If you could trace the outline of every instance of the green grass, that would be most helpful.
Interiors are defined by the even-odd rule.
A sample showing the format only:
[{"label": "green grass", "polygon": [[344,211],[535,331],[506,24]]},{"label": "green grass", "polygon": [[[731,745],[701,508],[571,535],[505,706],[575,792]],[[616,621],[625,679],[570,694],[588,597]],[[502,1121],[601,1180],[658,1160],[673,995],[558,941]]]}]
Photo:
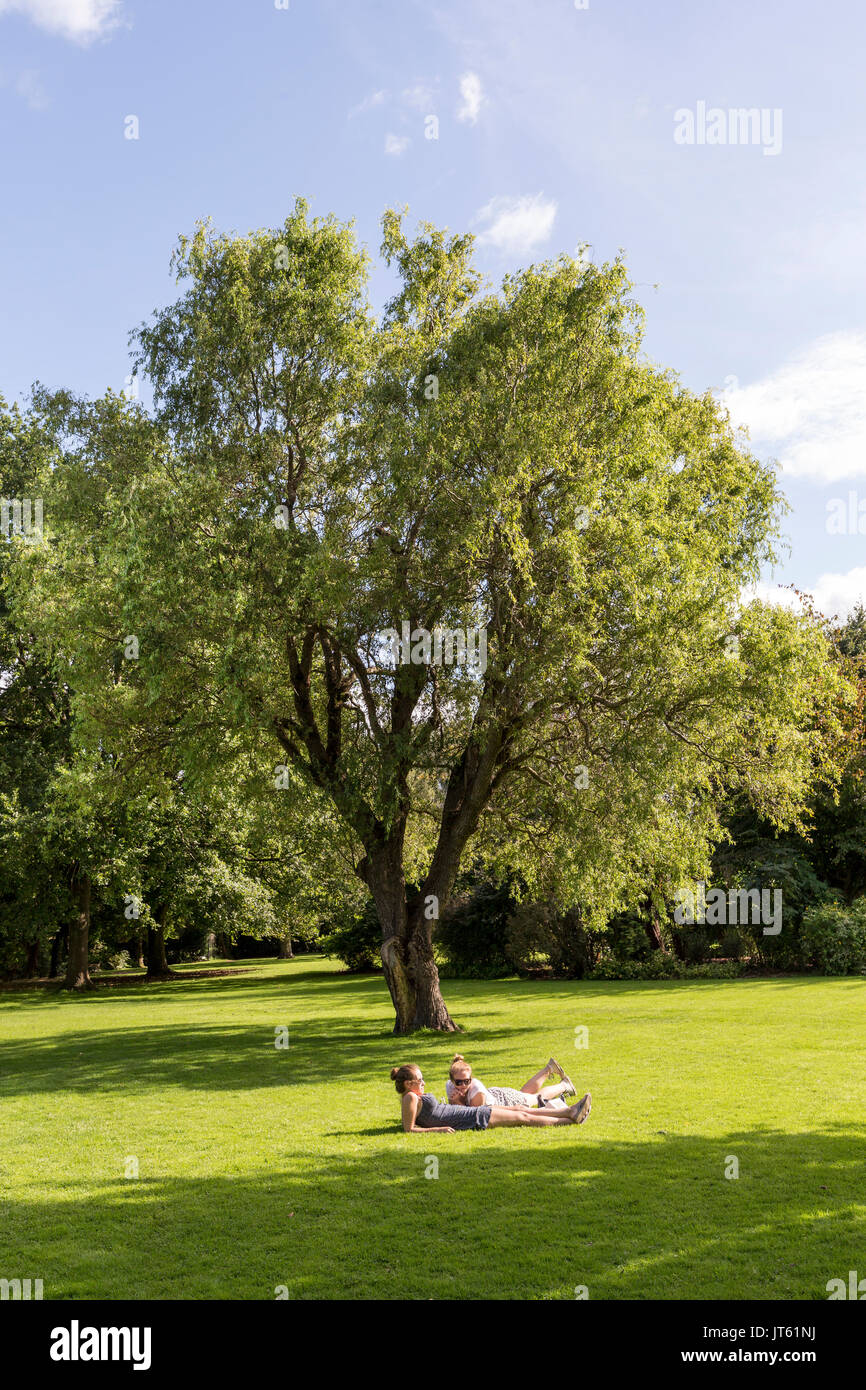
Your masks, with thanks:
[{"label": "green grass", "polygon": [[[291,1298],[574,1299],[575,1286],[586,1285],[591,1299],[826,1298],[826,1280],[866,1269],[866,1190],[863,1183],[866,1087],[865,982],[856,978],[637,983],[445,982],[446,999],[464,1034],[393,1039],[390,1001],[380,978],[341,976],[330,962],[302,957],[292,962],[257,962],[245,976],[102,990],[83,999],[33,991],[0,994],[0,1277],[43,1278],[45,1298],[273,1298],[276,1285],[287,1285]],[[390,1065],[416,1059],[432,1091],[442,1097],[448,1061],[459,1048],[487,1082],[520,1085],[552,1053],[594,1097],[594,1111],[586,1126],[408,1137],[402,1133]],[[273,1047],[277,1025],[290,1027],[289,1050]],[[589,1049],[574,1048],[576,1025],[589,1026]],[[439,1157],[439,1179],[424,1178],[427,1155]],[[739,1179],[723,1177],[729,1154],[739,1159]],[[139,1159],[139,1179],[123,1177],[129,1155]]]}]

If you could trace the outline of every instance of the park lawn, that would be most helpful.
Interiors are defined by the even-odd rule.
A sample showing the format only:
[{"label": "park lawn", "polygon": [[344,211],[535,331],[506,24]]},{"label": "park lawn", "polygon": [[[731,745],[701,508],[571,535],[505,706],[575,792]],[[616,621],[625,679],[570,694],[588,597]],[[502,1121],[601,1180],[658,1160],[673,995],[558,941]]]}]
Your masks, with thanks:
[{"label": "park lawn", "polygon": [[[859,978],[626,983],[444,981],[442,990],[464,1033],[394,1039],[389,997],[380,977],[342,975],[334,962],[303,956],[290,962],[256,961],[244,976],[106,989],[81,998],[32,991],[0,993],[0,1277],[42,1278],[45,1298],[273,1299],[281,1285],[292,1299],[572,1299],[581,1285],[592,1299],[825,1299],[828,1279],[866,1272],[866,1185],[863,1180],[866,1095],[866,981]],[[462,1050],[487,1083],[520,1084],[553,1053],[595,1103],[586,1126],[422,1136],[403,1135],[389,1068],[410,1059],[421,1064],[429,1089],[442,1098],[449,1059]],[[289,1028],[289,1049],[275,1049],[275,1028]],[[580,1026],[588,1028],[588,1048],[574,1046]]]}]

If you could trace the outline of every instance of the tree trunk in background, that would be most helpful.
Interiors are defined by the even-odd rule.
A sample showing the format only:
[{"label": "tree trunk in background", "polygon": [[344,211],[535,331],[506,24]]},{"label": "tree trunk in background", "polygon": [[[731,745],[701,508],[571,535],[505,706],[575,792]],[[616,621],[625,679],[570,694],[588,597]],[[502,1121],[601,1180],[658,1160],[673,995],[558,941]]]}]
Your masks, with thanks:
[{"label": "tree trunk in background", "polygon": [[292,944],[290,935],[278,940],[278,959],[289,959],[293,958]]},{"label": "tree trunk in background", "polygon": [[168,966],[165,949],[165,926],[167,915],[167,906],[161,906],[156,913],[154,926],[148,928],[147,965],[147,979],[164,979],[173,977]]},{"label": "tree trunk in background", "polygon": [[659,915],[655,907],[651,905],[650,912],[650,921],[645,923],[647,933],[654,950],[658,950],[665,951],[665,945],[661,929],[661,925]]},{"label": "tree trunk in background", "polygon": [[89,975],[89,936],[91,893],[91,884],[89,876],[85,873],[76,874],[73,885],[77,901],[77,911],[69,927],[69,941],[66,971],[63,988],[77,990],[94,988]]},{"label": "tree trunk in background", "polygon": [[230,959],[232,953],[230,941],[226,932],[218,932],[216,935],[217,948],[221,957],[225,959]]},{"label": "tree trunk in background", "polygon": [[205,957],[209,960],[213,959],[216,947],[216,935],[213,931],[209,931],[206,935],[205,942]]},{"label": "tree trunk in background", "polygon": [[30,944],[27,948],[27,956],[23,974],[23,978],[28,979],[36,978],[38,974],[39,952],[39,942],[37,941]]},{"label": "tree trunk in background", "polygon": [[59,975],[60,960],[63,946],[68,937],[68,925],[64,924],[55,934],[52,943],[49,971],[49,978],[55,978]]},{"label": "tree trunk in background", "polygon": [[145,965],[145,961],[143,951],[143,936],[141,928],[137,928],[130,940],[129,945],[129,952],[133,966],[142,969]]}]

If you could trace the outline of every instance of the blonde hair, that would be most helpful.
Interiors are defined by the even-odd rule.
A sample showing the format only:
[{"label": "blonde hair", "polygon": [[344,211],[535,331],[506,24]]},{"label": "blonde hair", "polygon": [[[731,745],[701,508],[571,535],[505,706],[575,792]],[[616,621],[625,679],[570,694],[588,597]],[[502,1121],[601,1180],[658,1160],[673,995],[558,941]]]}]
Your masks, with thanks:
[{"label": "blonde hair", "polygon": [[395,1088],[399,1094],[404,1094],[407,1083],[416,1079],[416,1075],[418,1068],[416,1064],[402,1064],[404,1065],[392,1068],[390,1074],[391,1079],[395,1082]]},{"label": "blonde hair", "polygon": [[454,1080],[454,1066],[461,1063],[469,1067],[470,1075],[471,1077],[472,1068],[465,1060],[464,1056],[461,1054],[454,1054],[449,1071],[449,1079]]}]

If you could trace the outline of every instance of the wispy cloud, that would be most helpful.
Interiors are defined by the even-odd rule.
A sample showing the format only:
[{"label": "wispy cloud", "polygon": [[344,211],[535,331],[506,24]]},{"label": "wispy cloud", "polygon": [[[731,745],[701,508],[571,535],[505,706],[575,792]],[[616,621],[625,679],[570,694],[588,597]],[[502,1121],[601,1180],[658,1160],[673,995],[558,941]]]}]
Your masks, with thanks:
[{"label": "wispy cloud", "polygon": [[399,156],[405,152],[411,142],[408,136],[399,136],[389,132],[386,136],[384,148],[386,154],[394,157]]},{"label": "wispy cloud", "polygon": [[821,337],[761,381],[742,387],[738,385],[720,395],[735,424],[748,426],[751,443],[759,450],[774,453],[788,474],[827,483],[844,478],[866,475],[866,333],[841,332]]},{"label": "wispy cloud", "polygon": [[386,93],[384,89],[380,89],[372,92],[359,103],[350,109],[348,115],[350,119],[380,106],[384,104],[386,97]]},{"label": "wispy cloud", "polygon": [[22,14],[40,28],[50,33],[84,44],[106,35],[118,26],[121,16],[121,0],[0,0],[0,14]]},{"label": "wispy cloud", "polygon": [[427,113],[431,111],[435,103],[435,94],[433,89],[429,84],[421,82],[403,90],[402,97],[404,103],[417,110]]},{"label": "wispy cloud", "polygon": [[[843,623],[857,603],[866,603],[866,567],[860,566],[845,572],[827,572],[820,575],[812,585],[798,584],[799,588],[810,594],[815,609],[829,618],[837,616]],[[790,588],[761,582],[743,589],[741,599],[745,603],[754,598],[797,612],[801,611],[801,602]]]},{"label": "wispy cloud", "polygon": [[477,121],[484,98],[481,80],[476,73],[469,71],[460,77],[460,87],[461,103],[457,112],[457,119],[462,122],[467,122],[473,124]]},{"label": "wispy cloud", "polygon": [[477,237],[480,243],[491,245],[502,252],[526,253],[549,238],[557,212],[557,202],[540,194],[518,197],[495,197],[477,213],[472,223],[483,226]]}]

